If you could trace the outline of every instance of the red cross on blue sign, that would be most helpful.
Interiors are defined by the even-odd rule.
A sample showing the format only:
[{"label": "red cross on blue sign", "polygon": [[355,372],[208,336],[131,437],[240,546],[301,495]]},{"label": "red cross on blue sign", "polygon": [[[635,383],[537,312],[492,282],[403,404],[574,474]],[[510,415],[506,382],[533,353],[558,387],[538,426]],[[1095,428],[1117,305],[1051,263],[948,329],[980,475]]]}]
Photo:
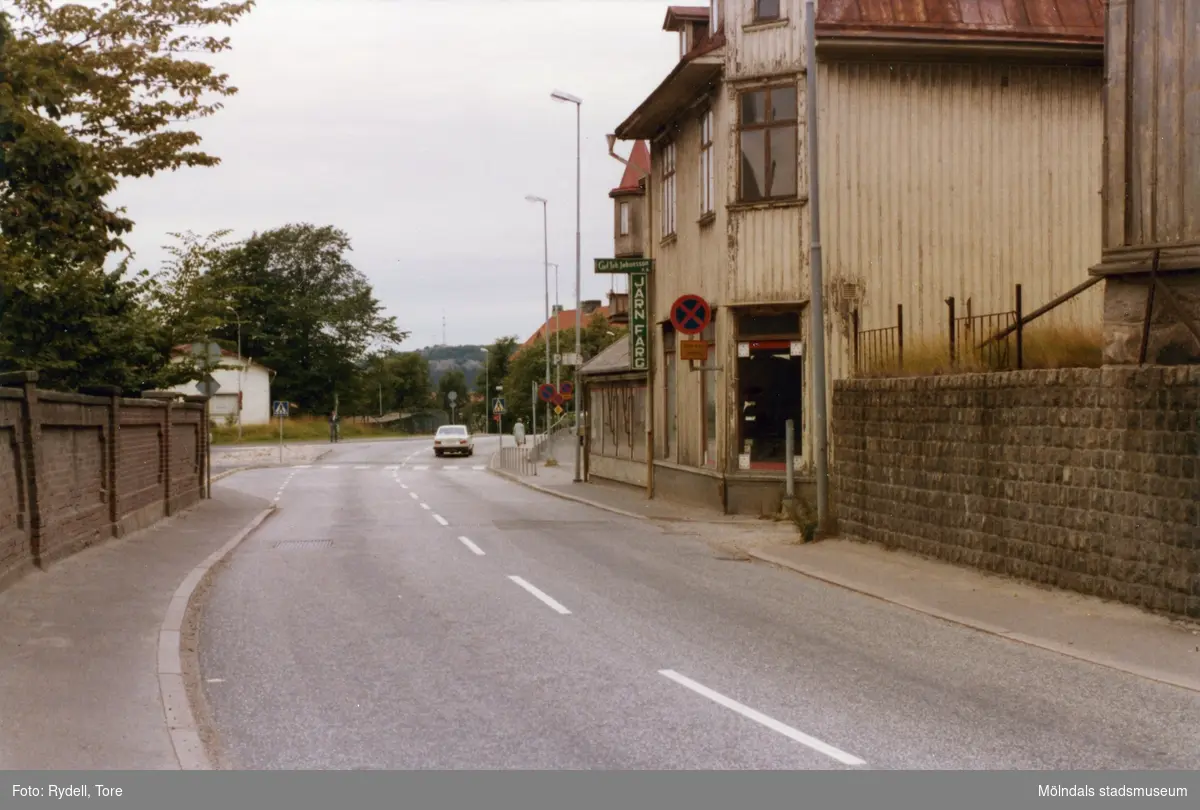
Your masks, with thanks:
[{"label": "red cross on blue sign", "polygon": [[711,311],[706,301],[698,295],[686,294],[679,297],[672,306],[670,320],[675,329],[684,334],[698,334],[704,331],[711,319]]}]

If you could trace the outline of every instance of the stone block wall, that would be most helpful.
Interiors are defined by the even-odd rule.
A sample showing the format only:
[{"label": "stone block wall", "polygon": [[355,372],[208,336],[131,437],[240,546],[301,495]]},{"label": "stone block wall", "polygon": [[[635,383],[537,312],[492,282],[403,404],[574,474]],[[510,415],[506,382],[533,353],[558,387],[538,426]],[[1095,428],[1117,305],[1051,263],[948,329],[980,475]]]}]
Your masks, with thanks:
[{"label": "stone block wall", "polygon": [[838,381],[834,386],[832,434],[836,457],[831,473],[838,529],[849,536],[996,573],[1107,598],[1178,616],[1200,618],[1200,366],[1047,370],[898,379]]},{"label": "stone block wall", "polygon": [[130,399],[119,397],[114,390],[95,389],[79,395],[38,389],[35,374],[21,373],[0,380],[0,414],[0,588],[33,567],[43,567],[92,544],[148,526],[199,501],[205,491],[208,449],[203,397],[179,401],[176,395]]}]

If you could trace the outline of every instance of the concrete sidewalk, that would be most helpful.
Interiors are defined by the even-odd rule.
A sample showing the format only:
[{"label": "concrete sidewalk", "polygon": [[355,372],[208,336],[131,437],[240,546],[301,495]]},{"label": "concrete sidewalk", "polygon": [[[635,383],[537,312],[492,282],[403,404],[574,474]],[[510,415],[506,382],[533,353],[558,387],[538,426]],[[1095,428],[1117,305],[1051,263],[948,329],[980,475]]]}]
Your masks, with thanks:
[{"label": "concrete sidewalk", "polygon": [[773,521],[750,516],[726,515],[720,509],[695,505],[686,505],[660,499],[647,499],[643,488],[612,482],[596,480],[575,483],[573,461],[569,453],[556,451],[554,455],[559,465],[547,467],[544,462],[538,463],[536,476],[518,475],[489,464],[491,471],[506,478],[546,493],[626,516],[658,521],[679,522],[716,523],[742,526],[757,525],[772,525]]},{"label": "concrete sidewalk", "polygon": [[248,527],[271,505],[266,501],[221,488],[214,498],[140,533],[85,550],[44,571],[31,573],[0,595],[0,769],[135,770],[181,769],[160,692],[160,633],[169,612],[180,612],[172,599],[197,566]]},{"label": "concrete sidewalk", "polygon": [[799,531],[787,523],[723,515],[719,510],[645,499],[644,490],[615,483],[573,483],[573,463],[559,454],[561,467],[539,467],[537,477],[518,476],[497,469],[493,472],[540,491],[624,515],[658,521],[684,522],[694,526],[709,541],[729,546],[741,556],[772,564],[937,618],[1086,661],[1200,692],[1200,624],[1180,623],[1128,606],[1034,585],[848,539],[830,539],[808,544],[799,543]]},{"label": "concrete sidewalk", "polygon": [[747,550],[751,557],[953,623],[1129,673],[1200,692],[1200,625],[1167,619],[1133,607],[1068,592],[1046,588],[852,540],[832,539],[804,545],[780,545]]}]

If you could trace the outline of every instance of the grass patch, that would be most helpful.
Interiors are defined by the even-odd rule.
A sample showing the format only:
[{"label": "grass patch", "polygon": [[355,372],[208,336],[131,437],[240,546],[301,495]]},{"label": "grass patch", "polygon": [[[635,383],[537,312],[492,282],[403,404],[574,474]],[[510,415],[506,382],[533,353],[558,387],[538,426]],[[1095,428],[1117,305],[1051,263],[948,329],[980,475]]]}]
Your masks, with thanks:
[{"label": "grass patch", "polygon": [[[329,441],[329,423],[325,419],[309,417],[284,419],[283,441]],[[389,430],[373,424],[343,421],[340,426],[341,439],[368,438],[383,438],[401,435],[396,430]],[[255,444],[279,441],[279,426],[277,420],[268,425],[243,425],[241,444]],[[212,430],[212,445],[239,444],[237,428],[235,424],[214,426]]]},{"label": "grass patch", "polygon": [[[1010,334],[1007,338],[992,345],[990,349],[978,351],[973,346],[983,339],[977,335],[972,344],[964,336],[959,339],[956,362],[951,364],[948,341],[945,336],[927,340],[916,340],[905,343],[903,369],[897,368],[894,363],[864,368],[858,377],[897,377],[1008,371],[1016,369],[1016,334]],[[1023,332],[1023,369],[1100,368],[1103,360],[1101,330],[1069,326],[1029,326]]]}]

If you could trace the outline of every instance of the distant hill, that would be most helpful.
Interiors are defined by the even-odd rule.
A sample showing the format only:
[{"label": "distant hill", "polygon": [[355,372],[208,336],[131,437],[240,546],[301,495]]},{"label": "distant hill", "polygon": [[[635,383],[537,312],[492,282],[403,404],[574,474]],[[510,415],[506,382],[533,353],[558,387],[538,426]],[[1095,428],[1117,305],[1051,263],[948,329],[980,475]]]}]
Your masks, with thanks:
[{"label": "distant hill", "polygon": [[435,389],[443,374],[457,367],[464,373],[469,388],[474,388],[476,376],[483,373],[486,356],[481,345],[437,345],[417,350],[418,354],[422,355],[429,364],[431,384]]}]

